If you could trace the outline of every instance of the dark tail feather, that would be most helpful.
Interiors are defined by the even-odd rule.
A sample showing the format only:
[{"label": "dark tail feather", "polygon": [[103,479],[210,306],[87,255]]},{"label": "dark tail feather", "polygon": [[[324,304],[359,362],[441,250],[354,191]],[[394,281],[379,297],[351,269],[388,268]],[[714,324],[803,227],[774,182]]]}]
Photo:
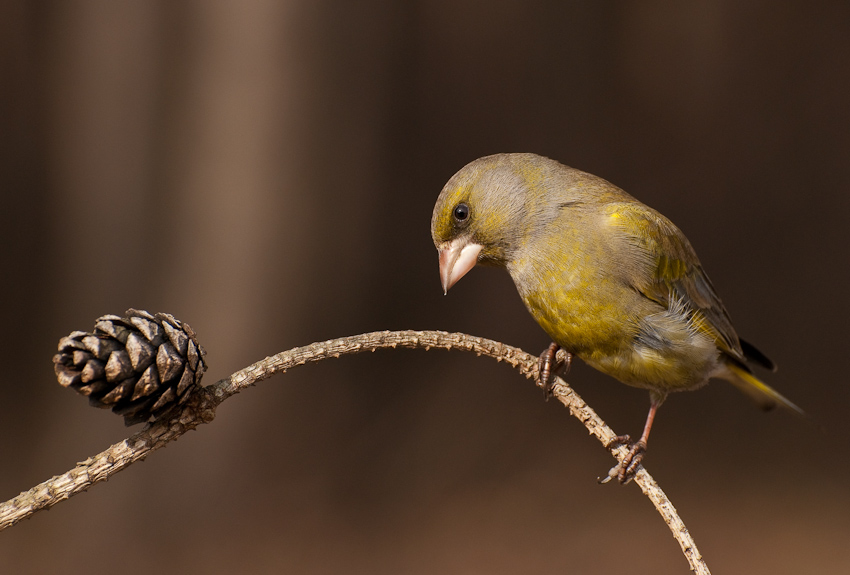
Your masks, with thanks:
[{"label": "dark tail feather", "polygon": [[759,365],[772,372],[776,372],[777,368],[775,363],[763,353],[753,345],[741,338],[740,342],[743,353],[746,359]]}]

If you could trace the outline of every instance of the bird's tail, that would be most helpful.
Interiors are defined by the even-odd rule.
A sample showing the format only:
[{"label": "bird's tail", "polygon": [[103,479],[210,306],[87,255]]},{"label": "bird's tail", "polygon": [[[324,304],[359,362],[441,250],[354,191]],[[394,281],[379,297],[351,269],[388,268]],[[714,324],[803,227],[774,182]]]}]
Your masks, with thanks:
[{"label": "bird's tail", "polygon": [[725,378],[740,390],[754,399],[759,405],[763,409],[767,411],[774,408],[778,405],[790,410],[803,417],[809,419],[808,414],[795,404],[757,378],[745,367],[729,361],[727,364],[729,376]]}]

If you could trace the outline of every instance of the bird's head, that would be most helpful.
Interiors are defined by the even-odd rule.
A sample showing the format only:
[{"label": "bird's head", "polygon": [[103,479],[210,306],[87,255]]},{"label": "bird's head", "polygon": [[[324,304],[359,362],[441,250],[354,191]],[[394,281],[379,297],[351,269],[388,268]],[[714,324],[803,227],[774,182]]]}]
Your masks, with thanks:
[{"label": "bird's head", "polygon": [[437,200],[432,217],[431,229],[433,241],[438,250],[441,282],[445,292],[478,263],[505,267],[534,233],[535,222],[541,220],[537,216],[543,204],[545,173],[556,162],[531,154],[499,154],[478,159],[465,166],[448,181]]}]

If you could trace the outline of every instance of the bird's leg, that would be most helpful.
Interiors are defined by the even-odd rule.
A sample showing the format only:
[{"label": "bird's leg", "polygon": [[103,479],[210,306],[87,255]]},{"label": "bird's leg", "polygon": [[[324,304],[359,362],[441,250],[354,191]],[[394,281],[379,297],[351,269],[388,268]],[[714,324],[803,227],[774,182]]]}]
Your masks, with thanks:
[{"label": "bird's leg", "polygon": [[647,450],[648,439],[651,429],[659,404],[658,402],[652,401],[643,432],[640,438],[636,443],[632,444],[628,453],[621,463],[617,476],[620,483],[624,484],[633,478]]},{"label": "bird's leg", "polygon": [[598,482],[602,483],[606,483],[616,476],[618,480],[621,484],[625,484],[633,479],[644,456],[647,449],[648,439],[657,410],[661,402],[653,398],[642,435],[637,442],[632,443],[629,435],[618,436],[610,443],[608,447],[620,444],[626,445],[630,447],[629,451],[621,463],[612,468],[609,472],[608,476]]},{"label": "bird's leg", "polygon": [[540,356],[538,375],[536,385],[543,389],[545,398],[547,402],[552,393],[555,378],[559,371],[563,370],[564,375],[568,372],[570,368],[572,360],[572,354],[563,349],[557,344],[553,342],[549,346]]}]

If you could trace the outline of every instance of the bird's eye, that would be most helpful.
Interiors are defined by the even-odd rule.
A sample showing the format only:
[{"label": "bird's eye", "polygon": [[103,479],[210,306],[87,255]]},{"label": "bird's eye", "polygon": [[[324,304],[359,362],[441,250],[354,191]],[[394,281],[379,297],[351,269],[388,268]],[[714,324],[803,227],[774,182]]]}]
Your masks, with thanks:
[{"label": "bird's eye", "polygon": [[460,203],[454,208],[453,213],[454,218],[459,222],[464,222],[469,216],[469,208],[465,203]]}]

